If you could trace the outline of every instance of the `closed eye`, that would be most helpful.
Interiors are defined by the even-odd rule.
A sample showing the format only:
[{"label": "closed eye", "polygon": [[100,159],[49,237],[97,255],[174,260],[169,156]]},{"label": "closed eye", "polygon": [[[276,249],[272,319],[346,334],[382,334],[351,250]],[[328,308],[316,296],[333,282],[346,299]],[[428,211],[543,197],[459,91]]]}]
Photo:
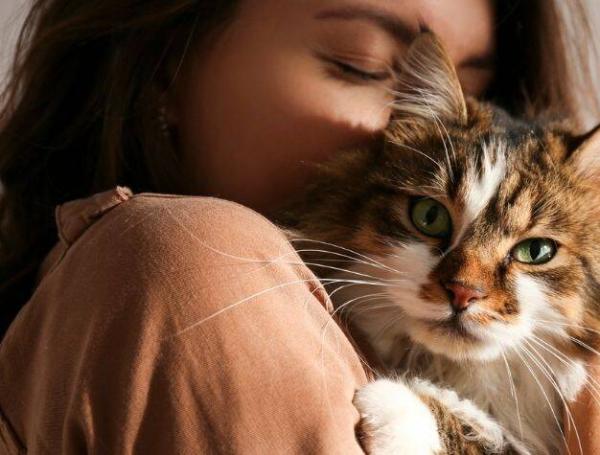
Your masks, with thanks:
[{"label": "closed eye", "polygon": [[370,72],[359,68],[353,65],[344,62],[338,61],[331,62],[342,72],[351,77],[355,77],[362,80],[367,81],[375,81],[380,82],[385,81],[390,79],[391,75],[388,71],[376,72]]},{"label": "closed eye", "polygon": [[321,54],[318,56],[324,61],[329,64],[334,71],[340,76],[351,81],[370,82],[383,82],[391,79],[393,75],[391,71],[384,70],[378,71],[369,70],[362,68],[356,64],[347,62],[347,61],[341,59]]}]

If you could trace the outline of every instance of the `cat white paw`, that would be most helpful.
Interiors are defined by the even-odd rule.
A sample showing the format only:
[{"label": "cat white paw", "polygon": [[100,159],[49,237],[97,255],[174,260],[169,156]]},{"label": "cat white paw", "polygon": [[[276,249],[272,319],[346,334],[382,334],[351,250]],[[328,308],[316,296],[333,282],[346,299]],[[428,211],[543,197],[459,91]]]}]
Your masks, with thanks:
[{"label": "cat white paw", "polygon": [[355,393],[354,404],[360,412],[362,429],[364,436],[363,443],[368,454],[373,455],[433,455],[442,451],[442,444],[439,436],[437,423],[431,411],[405,384],[386,379],[380,379],[365,386]]}]

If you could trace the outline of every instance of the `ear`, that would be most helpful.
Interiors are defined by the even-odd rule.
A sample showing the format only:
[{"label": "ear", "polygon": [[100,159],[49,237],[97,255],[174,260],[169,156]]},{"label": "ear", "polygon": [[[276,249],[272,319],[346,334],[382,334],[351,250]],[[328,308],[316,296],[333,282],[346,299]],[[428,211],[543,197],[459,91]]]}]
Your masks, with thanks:
[{"label": "ear", "polygon": [[580,136],[577,136],[568,141],[572,151],[568,161],[575,170],[578,176],[587,180],[592,180],[600,183],[600,124],[590,131]]},{"label": "ear", "polygon": [[415,117],[429,121],[437,119],[444,121],[449,121],[464,125],[467,121],[467,109],[464,95],[455,69],[445,49],[437,37],[431,32],[426,31],[420,34],[411,45],[405,57],[400,64],[400,73],[398,78],[397,99],[394,105],[396,119]]}]

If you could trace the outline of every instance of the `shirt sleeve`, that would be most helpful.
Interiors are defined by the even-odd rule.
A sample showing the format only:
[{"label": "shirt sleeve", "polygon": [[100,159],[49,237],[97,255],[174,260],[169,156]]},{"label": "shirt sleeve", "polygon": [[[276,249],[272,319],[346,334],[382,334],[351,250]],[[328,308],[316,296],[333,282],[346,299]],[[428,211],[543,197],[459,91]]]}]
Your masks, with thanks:
[{"label": "shirt sleeve", "polygon": [[62,254],[62,259],[47,274],[0,346],[0,409],[22,445],[32,453],[93,454],[139,453],[238,453],[242,454],[289,453],[362,454],[353,430],[360,417],[352,405],[353,393],[367,381],[357,353],[326,310],[328,300],[325,292],[276,227],[249,209],[217,199],[137,195],[100,218]]}]

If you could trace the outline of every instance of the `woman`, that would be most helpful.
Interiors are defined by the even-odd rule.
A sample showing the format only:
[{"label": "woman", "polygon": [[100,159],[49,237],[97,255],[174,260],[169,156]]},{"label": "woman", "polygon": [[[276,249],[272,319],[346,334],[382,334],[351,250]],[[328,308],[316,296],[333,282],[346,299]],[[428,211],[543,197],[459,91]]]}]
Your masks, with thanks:
[{"label": "woman", "polygon": [[[391,68],[423,24],[437,33],[448,48],[467,94],[496,100],[515,113],[559,111],[581,121],[580,95],[595,109],[586,57],[589,32],[581,7],[573,1],[567,12],[545,1],[421,0],[390,2],[342,0],[241,0],[235,1],[165,0],[36,0],[23,30],[0,124],[0,178],[5,185],[0,210],[2,323],[9,328],[0,347],[0,447],[11,453],[186,453],[361,452],[353,433],[358,417],[351,403],[353,392],[368,380],[358,355],[327,313],[328,297],[277,229],[257,213],[269,213],[299,191],[310,178],[310,163],[322,161],[339,149],[370,142],[387,125]],[[169,196],[163,194],[215,196],[222,199]],[[593,453],[594,437],[587,434],[585,442]]]}]

